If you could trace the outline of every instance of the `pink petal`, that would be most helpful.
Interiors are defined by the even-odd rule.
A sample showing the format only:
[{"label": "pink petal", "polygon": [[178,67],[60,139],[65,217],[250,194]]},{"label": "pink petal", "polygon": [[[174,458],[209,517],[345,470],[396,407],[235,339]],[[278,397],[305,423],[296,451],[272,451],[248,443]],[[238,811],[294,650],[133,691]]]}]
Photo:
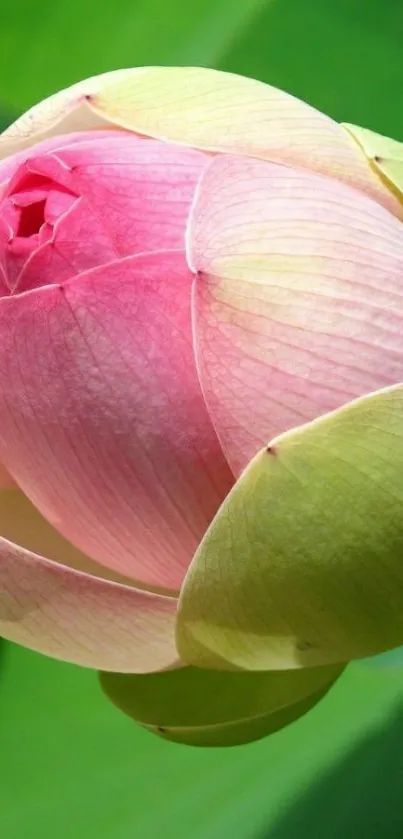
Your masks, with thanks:
[{"label": "pink petal", "polygon": [[[19,218],[15,224],[15,238],[6,247],[5,267],[10,288],[19,292],[55,281],[64,282],[75,274],[122,256],[154,250],[184,247],[186,225],[196,185],[207,159],[202,153],[169,145],[153,140],[143,140],[122,132],[110,132],[80,143],[76,142],[42,155],[34,154],[17,168],[7,188],[7,196],[0,207],[1,213],[8,212],[10,202],[18,207],[34,204],[41,199],[46,198],[45,215],[47,235],[42,227],[39,236],[20,237],[17,232]],[[34,190],[25,188],[27,177],[36,178],[41,186]]]},{"label": "pink petal", "polygon": [[2,223],[2,221],[0,218],[0,298],[6,296],[10,293],[10,289],[8,280],[6,272],[6,267],[4,257],[4,246],[7,246],[8,241],[9,231],[6,224]]},{"label": "pink petal", "polygon": [[29,511],[26,520],[27,504],[20,492],[0,492],[0,519],[8,531],[17,530],[37,544],[43,543],[51,553],[52,559],[48,559],[5,538],[0,538],[0,635],[8,639],[53,657],[85,666],[123,672],[151,672],[171,666],[178,658],[174,643],[175,599],[96,577],[67,566],[70,560],[77,562],[77,551],[66,543],[34,510]]},{"label": "pink petal", "polygon": [[17,482],[43,515],[65,536],[93,559],[147,584],[177,588],[200,540],[232,483],[232,475],[223,456],[205,407],[195,370],[190,323],[190,273],[180,252],[161,252],[119,261],[81,276],[63,286],[50,286],[0,301],[1,354],[0,359],[0,456]]},{"label": "pink petal", "polygon": [[194,311],[198,364],[203,390],[218,434],[232,468],[238,473],[260,447],[280,432],[314,418],[368,392],[403,380],[403,227],[393,216],[367,197],[336,181],[285,166],[224,156],[213,161],[201,183],[190,226],[190,261],[199,273],[194,292]]},{"label": "pink petal", "polygon": [[97,265],[106,264],[116,259],[117,255],[115,247],[101,221],[91,211],[84,199],[78,198],[68,212],[60,218],[53,228],[48,228],[49,234],[46,238],[43,245],[39,245],[28,257],[22,265],[14,290],[21,292],[57,282],[65,282],[76,275]]},{"label": "pink petal", "polygon": [[149,139],[144,139],[122,132],[110,132],[109,136],[96,137],[60,150],[57,156],[69,172],[64,183],[85,199],[86,203],[107,232],[119,256],[128,256],[136,253],[160,249],[183,248],[186,224],[196,185],[208,159],[203,153]]},{"label": "pink petal", "polygon": [[108,569],[96,562],[80,551],[61,535],[45,520],[14,482],[14,486],[0,486],[0,533],[2,538],[34,553],[91,575],[112,581],[130,585],[132,587],[133,581],[126,577]]},{"label": "pink petal", "polygon": [[[115,258],[116,252],[101,222],[74,192],[65,183],[68,170],[51,147],[57,145],[63,147],[65,141],[72,145],[78,140],[75,134],[70,138],[59,137],[44,142],[34,149],[35,153],[23,152],[10,159],[9,181],[3,185],[3,199],[0,203],[0,255],[4,277],[4,293],[26,290],[39,284],[46,284],[54,281],[55,276],[62,282],[78,271]],[[32,205],[43,202],[42,213],[45,222],[36,235],[20,232],[23,207],[29,213]],[[0,165],[0,179],[2,170],[7,161]],[[41,156],[37,153],[41,150],[48,154]],[[63,222],[63,232],[59,229]]]},{"label": "pink petal", "polygon": [[16,486],[14,481],[7,471],[4,466],[0,462],[0,490],[6,489]]}]

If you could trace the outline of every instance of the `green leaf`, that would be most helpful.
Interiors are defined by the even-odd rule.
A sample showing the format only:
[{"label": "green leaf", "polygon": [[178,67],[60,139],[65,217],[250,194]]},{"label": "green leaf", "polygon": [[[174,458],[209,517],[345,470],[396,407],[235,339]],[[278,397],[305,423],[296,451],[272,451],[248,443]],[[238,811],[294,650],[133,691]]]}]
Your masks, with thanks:
[{"label": "green leaf", "polygon": [[357,126],[345,123],[344,127],[359,145],[375,170],[397,196],[403,201],[403,143],[397,141],[376,133],[370,130]]},{"label": "green leaf", "polygon": [[344,661],[388,650],[403,643],[403,385],[397,386],[366,396],[333,413],[284,434],[256,456],[237,483],[211,525],[192,562],[181,592],[178,620],[178,646],[181,657],[188,663],[208,667],[240,667],[253,670],[301,667]]},{"label": "green leaf", "polygon": [[110,673],[100,673],[101,684],[105,692],[115,705],[149,730],[167,739],[192,745],[209,746],[224,746],[237,745],[261,738],[294,721],[313,707],[325,694],[344,669],[335,665],[328,667],[265,673],[234,673],[204,670],[190,667],[147,675],[134,675]]}]

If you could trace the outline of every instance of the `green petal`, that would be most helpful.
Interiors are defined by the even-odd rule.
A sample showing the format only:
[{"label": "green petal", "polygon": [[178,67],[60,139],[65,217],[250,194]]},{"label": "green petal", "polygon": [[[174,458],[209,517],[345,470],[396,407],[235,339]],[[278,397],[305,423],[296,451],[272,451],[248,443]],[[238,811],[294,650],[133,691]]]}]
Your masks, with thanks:
[{"label": "green petal", "polygon": [[403,644],[403,385],[397,386],[366,396],[333,413],[284,434],[255,457],[230,493],[206,534],[192,562],[180,595],[177,634],[179,653],[185,662],[207,667],[240,667],[253,670],[301,667],[340,662],[384,651]]},{"label": "green petal", "polygon": [[246,744],[261,739],[280,730],[286,726],[294,722],[310,710],[322,699],[331,685],[302,700],[276,712],[228,724],[213,726],[178,728],[167,729],[162,731],[150,726],[144,726],[150,731],[157,734],[167,740],[183,744],[204,747],[226,747]]},{"label": "green petal", "polygon": [[359,145],[362,149],[369,160],[373,168],[377,171],[381,178],[401,201],[403,200],[403,143],[376,133],[370,130],[349,124],[345,124],[344,127]]},{"label": "green petal", "polygon": [[326,667],[264,673],[224,672],[188,667],[145,676],[110,673],[100,673],[101,684],[105,692],[115,705],[149,730],[167,739],[192,745],[219,746],[235,745],[259,739],[295,720],[315,705],[335,681],[343,668],[334,665]]}]

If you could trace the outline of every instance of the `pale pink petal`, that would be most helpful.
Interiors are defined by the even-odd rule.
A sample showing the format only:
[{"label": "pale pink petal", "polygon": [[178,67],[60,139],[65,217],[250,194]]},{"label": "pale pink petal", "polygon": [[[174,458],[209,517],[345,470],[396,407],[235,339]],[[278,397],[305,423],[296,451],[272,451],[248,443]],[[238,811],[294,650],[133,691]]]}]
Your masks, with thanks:
[{"label": "pale pink petal", "polygon": [[[53,657],[89,667],[122,672],[153,672],[173,665],[178,658],[174,641],[174,629],[176,606],[176,599],[95,577],[43,557],[0,537],[0,636]],[[4,497],[10,494],[0,492],[0,517]]]},{"label": "pale pink petal", "polygon": [[32,502],[57,529],[93,559],[147,584],[178,588],[186,568],[206,528],[233,482],[209,419],[196,375],[190,325],[190,298],[191,276],[181,252],[161,252],[123,260],[80,276],[63,286],[47,286],[37,291],[3,299],[0,303],[1,348],[0,353],[0,457]]},{"label": "pale pink petal", "polygon": [[363,394],[403,380],[403,226],[377,203],[335,180],[279,165],[223,156],[214,160],[201,183],[189,231],[190,262],[199,274],[194,289],[194,309],[197,355],[202,387],[223,448],[233,469],[238,473],[258,449],[277,434],[338,407]]}]

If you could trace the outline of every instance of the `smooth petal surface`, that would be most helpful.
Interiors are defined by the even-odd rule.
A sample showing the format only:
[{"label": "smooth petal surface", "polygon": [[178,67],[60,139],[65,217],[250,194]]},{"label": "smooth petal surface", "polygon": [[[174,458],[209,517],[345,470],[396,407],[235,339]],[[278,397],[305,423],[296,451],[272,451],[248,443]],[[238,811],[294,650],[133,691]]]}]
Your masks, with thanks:
[{"label": "smooth petal surface", "polygon": [[332,666],[322,668],[264,673],[233,673],[204,670],[189,667],[148,676],[131,676],[114,673],[101,673],[101,684],[108,697],[125,713],[150,730],[170,740],[192,745],[229,746],[251,741],[267,735],[295,719],[315,704],[324,695],[340,674],[342,667]]},{"label": "smooth petal surface", "polygon": [[200,183],[189,231],[189,260],[198,275],[195,285],[193,313],[199,372],[206,401],[229,462],[238,475],[256,451],[274,435],[337,408],[359,396],[403,380],[403,228],[396,218],[370,199],[331,179],[275,164],[223,156],[213,161]]},{"label": "smooth petal surface", "polygon": [[114,77],[109,75],[104,78],[97,91],[90,95],[88,102],[94,112],[100,117],[124,128],[146,135],[211,151],[249,155],[266,159],[275,159],[316,170],[339,178],[370,194],[396,214],[403,216],[403,208],[372,170],[361,151],[343,128],[326,116],[293,96],[256,80],[207,68],[187,67],[148,67],[129,70]]},{"label": "smooth petal surface", "polygon": [[403,203],[403,143],[376,133],[372,131],[362,127],[349,124],[343,126],[360,146],[373,167],[395,193],[398,199]]},{"label": "smooth petal surface", "polygon": [[91,575],[127,585],[134,586],[133,581],[99,564],[77,549],[46,521],[30,501],[21,491],[11,478],[0,487],[0,537],[28,551],[79,571],[83,571]]},{"label": "smooth petal surface", "polygon": [[82,80],[69,88],[62,90],[40,102],[27,111],[0,135],[0,159],[16,153],[49,138],[59,135],[80,131],[104,130],[110,126],[109,121],[95,114],[88,106],[87,97],[96,93],[111,78],[115,83],[119,77],[124,78],[127,71],[119,70]]},{"label": "smooth petal surface", "polygon": [[5,468],[0,463],[0,490],[10,488],[15,485],[15,483]]},{"label": "smooth petal surface", "polygon": [[[148,672],[170,666],[177,660],[174,638],[174,627],[176,603],[174,599],[94,576],[75,569],[80,566],[93,573],[97,566],[77,551],[58,535],[17,490],[0,492],[0,532],[8,536],[19,535],[25,544],[24,548],[5,538],[0,537],[0,635],[8,639],[50,656],[89,667],[130,672]],[[32,551],[36,548],[46,549],[48,559]]]},{"label": "smooth petal surface", "polygon": [[177,589],[188,564],[206,528],[233,482],[205,408],[195,369],[190,326],[190,275],[182,252],[161,252],[123,260],[85,274],[62,286],[52,286],[0,301],[0,324],[2,343],[0,358],[0,448],[4,463],[30,500],[59,531],[93,559],[143,583]]},{"label": "smooth petal surface", "polygon": [[403,385],[399,385],[360,399],[348,406],[279,437],[257,455],[236,484],[207,533],[191,565],[181,593],[178,614],[178,650],[183,661],[205,667],[239,667],[256,670],[308,667],[372,655],[403,644],[402,598],[403,594]]}]

